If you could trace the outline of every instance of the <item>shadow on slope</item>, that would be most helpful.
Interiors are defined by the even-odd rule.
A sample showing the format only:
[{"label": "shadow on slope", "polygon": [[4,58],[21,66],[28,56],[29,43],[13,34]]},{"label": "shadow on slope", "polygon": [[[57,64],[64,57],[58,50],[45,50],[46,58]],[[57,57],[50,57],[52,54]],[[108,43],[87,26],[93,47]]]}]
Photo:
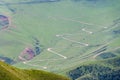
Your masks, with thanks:
[{"label": "shadow on slope", "polygon": [[67,73],[72,80],[119,80],[120,78],[120,71],[119,73],[120,69],[119,67],[120,65],[120,57],[116,57],[111,59],[106,60],[98,61],[100,62],[95,62],[91,63],[91,61],[89,64],[85,64],[78,67],[72,70]]}]

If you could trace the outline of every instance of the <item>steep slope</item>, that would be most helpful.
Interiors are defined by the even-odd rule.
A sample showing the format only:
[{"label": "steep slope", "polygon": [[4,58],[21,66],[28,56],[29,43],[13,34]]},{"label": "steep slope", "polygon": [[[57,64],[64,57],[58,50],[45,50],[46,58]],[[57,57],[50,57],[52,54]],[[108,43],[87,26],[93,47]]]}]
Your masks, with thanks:
[{"label": "steep slope", "polygon": [[[0,22],[1,26],[0,35],[0,60],[8,63],[16,67],[24,69],[39,69],[66,75],[66,72],[70,72],[75,70],[75,73],[81,71],[85,74],[78,73],[75,78],[79,78],[83,80],[88,79],[88,78],[92,80],[93,76],[89,70],[89,68],[97,72],[95,73],[102,72],[97,69],[105,69],[110,70],[112,65],[119,65],[119,62],[115,64],[111,63],[103,63],[108,59],[113,58],[120,55],[120,14],[120,4],[119,6],[120,0],[25,0],[2,0],[0,3],[0,16],[1,14]],[[13,76],[13,80],[14,78],[23,79],[29,80],[39,79],[38,74],[41,74],[35,70],[21,70],[15,69],[15,71],[11,70],[2,65],[1,67],[5,70],[3,75]],[[93,65],[91,61],[96,61]],[[44,1],[44,3],[40,3],[40,1]],[[100,60],[104,60],[103,61],[99,62]],[[87,64],[84,66],[85,62]],[[107,72],[103,74],[108,74]],[[83,70],[80,67],[82,66]],[[113,71],[113,73],[115,72],[117,71]],[[9,71],[9,75],[7,74]]]},{"label": "steep slope", "polygon": [[70,80],[66,78],[65,77],[54,74],[48,72],[36,70],[22,70],[8,65],[0,61],[0,80]]}]

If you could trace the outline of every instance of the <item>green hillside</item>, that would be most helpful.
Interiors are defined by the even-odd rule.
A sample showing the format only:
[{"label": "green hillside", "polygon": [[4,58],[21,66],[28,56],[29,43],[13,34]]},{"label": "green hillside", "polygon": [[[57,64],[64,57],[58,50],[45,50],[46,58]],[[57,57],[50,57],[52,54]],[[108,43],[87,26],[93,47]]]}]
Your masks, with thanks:
[{"label": "green hillside", "polygon": [[[87,77],[93,78],[93,74],[94,70],[96,74],[100,74],[101,77],[103,74],[107,75],[109,74],[103,71],[104,70],[111,70],[110,74],[114,73],[119,71],[119,67],[115,65],[120,63],[115,63],[120,57],[120,4],[120,0],[0,0],[0,60],[5,62],[11,65],[21,69],[31,69],[44,70],[50,72],[56,73],[61,75],[68,76],[72,79],[83,79]],[[75,73],[82,71],[82,75],[78,73],[76,77],[72,76],[68,73],[72,71]],[[99,68],[104,69],[102,70],[98,70]],[[88,70],[90,67],[91,71]],[[94,78],[96,79],[98,77],[98,76]],[[80,69],[83,68],[83,70]]]},{"label": "green hillside", "polygon": [[70,80],[66,78],[62,76],[61,76],[51,73],[43,71],[37,70],[24,70],[20,69],[10,66],[9,65],[4,63],[0,61],[0,80]]}]

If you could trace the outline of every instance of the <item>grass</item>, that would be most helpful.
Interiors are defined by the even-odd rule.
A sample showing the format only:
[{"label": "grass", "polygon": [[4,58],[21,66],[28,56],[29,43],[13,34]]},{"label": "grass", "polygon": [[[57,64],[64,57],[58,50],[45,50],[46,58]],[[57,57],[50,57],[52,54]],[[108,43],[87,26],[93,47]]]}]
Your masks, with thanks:
[{"label": "grass", "polygon": [[[40,55],[38,55],[31,60],[25,63],[27,63],[26,65],[22,62],[15,63],[14,66],[25,69],[40,69],[53,72],[56,73],[62,74],[66,74],[66,70],[67,71],[71,69],[89,61],[100,61],[97,58],[93,59],[93,56],[97,54],[92,52],[96,51],[103,46],[107,46],[107,52],[111,51],[115,48],[119,47],[120,46],[119,41],[119,36],[115,37],[113,37],[117,35],[111,33],[113,32],[112,31],[117,28],[111,28],[113,29],[109,30],[112,24],[114,24],[113,21],[119,18],[119,0],[114,1],[110,0],[107,0],[107,3],[99,4],[98,2],[99,5],[77,2],[77,3],[72,1],[67,0],[63,1],[52,3],[29,4],[19,5],[12,5],[8,6],[15,10],[16,13],[13,13],[8,10],[5,6],[1,6],[0,10],[0,14],[5,14],[10,17],[12,23],[10,28],[6,30],[0,31],[0,43],[0,55],[2,55],[13,59],[18,62],[18,57],[20,54],[24,49],[24,48],[29,47],[34,48],[34,41],[33,37],[35,37],[39,40],[41,45],[43,45],[43,50]],[[48,48],[52,48],[52,50],[67,57],[67,59],[65,59],[55,54],[48,51],[47,50]],[[90,45],[88,46],[83,46],[76,42],[86,43]],[[92,34],[87,33],[89,32],[82,31],[83,28],[88,31],[92,31],[94,33]],[[56,35],[62,35],[65,37],[56,37]],[[13,3],[13,0],[8,1]],[[48,67],[45,70],[44,67]],[[109,27],[105,29],[104,27]],[[61,59],[59,60],[54,60],[56,59]],[[18,1],[20,0],[16,0],[16,2]],[[15,28],[12,26],[16,26]],[[64,39],[67,38],[67,40]]]},{"label": "grass", "polygon": [[1,69],[0,74],[0,79],[3,80],[70,80],[62,76],[47,72],[43,71],[35,70],[24,70],[13,67],[6,64],[0,61],[0,71]]}]

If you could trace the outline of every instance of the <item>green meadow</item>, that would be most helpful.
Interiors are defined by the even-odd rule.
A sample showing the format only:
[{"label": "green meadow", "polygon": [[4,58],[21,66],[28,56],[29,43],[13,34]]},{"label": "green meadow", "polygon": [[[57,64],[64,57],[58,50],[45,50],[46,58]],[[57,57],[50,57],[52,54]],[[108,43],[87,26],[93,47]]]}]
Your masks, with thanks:
[{"label": "green meadow", "polygon": [[[119,0],[102,0],[95,3],[90,1],[82,0],[61,0],[57,2],[48,2],[32,4],[12,4],[7,6],[5,5],[0,5],[0,14],[8,16],[10,20],[10,26],[6,29],[1,30],[0,33],[0,56],[3,56],[8,57],[12,59],[17,62],[13,65],[13,66],[24,69],[37,69],[44,70],[64,75],[70,70],[74,69],[80,65],[95,62],[96,63],[102,60],[110,59],[111,58],[120,56],[120,53],[118,52],[120,48],[120,18],[119,13],[120,15],[120,10]],[[35,42],[34,38],[35,38],[40,41],[39,42],[41,50],[41,53],[30,60],[23,61],[19,61],[19,56],[25,48],[29,47],[33,49],[34,49]],[[106,53],[111,51],[114,56],[105,58],[101,56]],[[5,0],[5,2],[12,3],[16,3],[21,1],[18,0]],[[10,9],[14,10],[14,12],[12,12]]]}]

